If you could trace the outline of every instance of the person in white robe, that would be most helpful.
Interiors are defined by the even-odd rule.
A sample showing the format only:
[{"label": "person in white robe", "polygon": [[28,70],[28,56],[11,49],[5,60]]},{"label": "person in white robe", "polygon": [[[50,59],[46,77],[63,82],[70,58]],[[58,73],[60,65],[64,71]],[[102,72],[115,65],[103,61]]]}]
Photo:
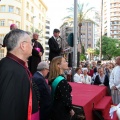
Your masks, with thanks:
[{"label": "person in white robe", "polygon": [[91,82],[91,76],[90,76],[87,74],[88,70],[87,68],[83,68],[82,71],[83,69],[83,75],[81,75],[81,79],[82,83],[87,84],[91,84],[92,80]]},{"label": "person in white robe", "polygon": [[75,72],[76,72],[73,79],[74,79],[74,82],[81,83],[82,83],[81,79],[81,75],[82,71],[81,68],[77,67],[79,68],[76,68]]},{"label": "person in white robe", "polygon": [[110,77],[109,85],[110,85],[111,92],[113,103],[113,104],[117,104],[120,103],[120,57],[119,55],[116,59],[116,63],[117,65],[112,71]]}]

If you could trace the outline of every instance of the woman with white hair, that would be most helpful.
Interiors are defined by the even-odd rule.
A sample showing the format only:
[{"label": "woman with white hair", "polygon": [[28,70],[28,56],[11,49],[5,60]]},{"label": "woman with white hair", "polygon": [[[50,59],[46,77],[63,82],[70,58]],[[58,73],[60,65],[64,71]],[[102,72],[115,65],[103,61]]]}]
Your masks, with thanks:
[{"label": "woman with white hair", "polygon": [[82,83],[87,84],[91,84],[91,76],[90,76],[87,74],[88,70],[87,68],[83,68],[82,71],[83,69],[83,76],[81,76],[81,79]]}]

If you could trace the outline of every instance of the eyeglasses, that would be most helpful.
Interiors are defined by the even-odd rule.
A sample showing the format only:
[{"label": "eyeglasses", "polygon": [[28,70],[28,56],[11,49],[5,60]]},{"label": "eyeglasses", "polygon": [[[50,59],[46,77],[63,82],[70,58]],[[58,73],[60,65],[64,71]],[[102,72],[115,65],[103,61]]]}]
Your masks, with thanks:
[{"label": "eyeglasses", "polygon": [[31,42],[25,41],[22,42],[30,43],[32,45],[30,46],[34,46],[35,45]]}]

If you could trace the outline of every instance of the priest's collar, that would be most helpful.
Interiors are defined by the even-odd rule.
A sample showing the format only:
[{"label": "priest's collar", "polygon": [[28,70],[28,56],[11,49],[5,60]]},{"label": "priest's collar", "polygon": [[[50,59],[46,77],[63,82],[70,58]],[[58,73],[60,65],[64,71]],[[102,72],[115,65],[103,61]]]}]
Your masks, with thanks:
[{"label": "priest's collar", "polygon": [[12,59],[20,64],[24,66],[26,66],[26,63],[22,60],[11,53],[9,53],[8,52],[7,57]]}]

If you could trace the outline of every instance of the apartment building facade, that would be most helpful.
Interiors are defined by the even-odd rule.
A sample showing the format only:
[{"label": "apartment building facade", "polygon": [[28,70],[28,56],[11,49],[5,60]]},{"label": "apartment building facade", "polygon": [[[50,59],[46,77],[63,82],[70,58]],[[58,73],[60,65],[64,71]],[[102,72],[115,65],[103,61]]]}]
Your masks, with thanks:
[{"label": "apartment building facade", "polygon": [[[88,21],[84,21],[82,24],[81,31],[81,40],[83,45],[85,49],[85,51],[89,48],[94,48],[94,44],[95,40],[94,42],[95,38],[94,40],[95,35],[94,37],[95,31],[94,33],[95,26],[93,22],[89,20]],[[65,24],[63,24],[60,28],[61,38],[62,36],[63,42],[63,48],[67,48],[68,47],[67,38],[68,40],[68,35],[71,33],[73,33],[73,27],[71,27]],[[80,52],[81,51],[79,37],[79,27],[78,29],[78,51]]]},{"label": "apartment building facade", "polygon": [[50,37],[50,19],[48,17],[46,20],[46,24],[45,29],[46,27],[45,40],[45,60],[48,60],[49,54],[49,48],[48,41]]},{"label": "apartment building facade", "polygon": [[109,37],[115,38],[116,39],[120,39],[120,0],[104,0],[103,3],[103,34],[108,36]]},{"label": "apartment building facade", "polygon": [[[0,3],[0,35],[0,42],[1,44],[6,33],[7,34],[10,30],[9,26],[13,23],[17,25],[19,29],[26,30],[24,31],[34,32],[33,30],[37,29],[42,31],[40,35],[40,37],[41,39],[41,36],[45,36],[45,25],[46,17],[47,7],[43,2],[42,0],[2,0]],[[40,41],[42,42],[43,46],[45,43],[45,39]]]}]

